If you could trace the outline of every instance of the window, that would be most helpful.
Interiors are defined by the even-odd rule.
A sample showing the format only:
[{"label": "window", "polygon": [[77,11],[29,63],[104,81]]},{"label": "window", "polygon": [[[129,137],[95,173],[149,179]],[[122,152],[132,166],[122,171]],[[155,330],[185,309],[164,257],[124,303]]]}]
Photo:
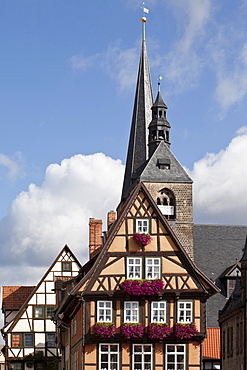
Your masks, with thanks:
[{"label": "window", "polygon": [[12,334],[12,339],[11,337],[12,341],[11,341],[12,343],[12,347],[20,347],[21,345],[21,334]]},{"label": "window", "polygon": [[124,302],[124,322],[127,323],[138,323],[139,321],[139,302]]},{"label": "window", "polygon": [[62,262],[62,271],[67,272],[71,272],[72,270],[72,262]]},{"label": "window", "polygon": [[141,279],[142,277],[142,258],[127,258],[127,279]]},{"label": "window", "polygon": [[46,306],[46,318],[50,319],[51,318],[52,318],[53,313],[55,309],[55,306]]},{"label": "window", "polygon": [[20,362],[11,362],[11,366],[12,370],[21,370],[22,368],[22,363]]},{"label": "window", "polygon": [[165,323],[166,321],[166,301],[158,301],[156,302],[151,302],[151,322],[154,323]]},{"label": "window", "polygon": [[118,370],[119,358],[119,345],[117,344],[99,344],[99,370]]},{"label": "window", "polygon": [[143,344],[139,345],[137,344],[133,344],[133,360],[132,369],[137,370],[151,370],[152,368],[152,345],[148,344]]},{"label": "window", "polygon": [[165,361],[166,365],[165,369],[168,370],[184,370],[186,369],[185,360],[185,345],[171,345],[167,344],[166,347],[166,359]]},{"label": "window", "polygon": [[149,233],[149,219],[136,219],[136,232],[139,233]]},{"label": "window", "polygon": [[193,302],[187,301],[178,301],[178,313],[177,322],[182,323],[189,323],[193,321]]},{"label": "window", "polygon": [[78,370],[78,351],[75,351],[72,355],[72,370]]},{"label": "window", "polygon": [[56,347],[55,338],[55,333],[47,333],[46,335],[46,339],[47,347]]},{"label": "window", "polygon": [[32,333],[28,334],[24,334],[24,347],[34,347],[34,337]]},{"label": "window", "polygon": [[98,301],[97,304],[97,321],[106,322],[112,322],[112,302],[110,301]]},{"label": "window", "polygon": [[156,279],[160,278],[160,269],[161,259],[159,258],[147,258],[145,259],[146,263],[146,274],[145,278],[148,279]]},{"label": "window", "polygon": [[43,319],[44,317],[44,306],[34,306],[34,319]]}]

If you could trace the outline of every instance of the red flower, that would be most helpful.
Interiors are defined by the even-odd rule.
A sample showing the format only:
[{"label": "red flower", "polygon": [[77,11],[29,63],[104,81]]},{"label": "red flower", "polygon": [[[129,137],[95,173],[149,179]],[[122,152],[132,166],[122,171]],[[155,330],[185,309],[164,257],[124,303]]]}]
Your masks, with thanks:
[{"label": "red flower", "polygon": [[193,322],[186,324],[180,323],[176,323],[174,327],[174,335],[179,338],[182,339],[190,338],[197,334],[198,332],[198,330],[197,330],[194,322]]},{"label": "red flower", "polygon": [[150,234],[141,233],[143,234],[138,233],[135,233],[133,236],[134,239],[137,244],[141,246],[145,246],[150,243],[152,239],[150,235]]},{"label": "red flower", "polygon": [[121,289],[125,292],[131,295],[153,295],[158,293],[163,289],[164,285],[163,280],[161,279],[148,280],[144,279],[145,280],[125,280],[121,285]]},{"label": "red flower", "polygon": [[114,336],[116,333],[116,328],[114,324],[112,323],[101,322],[97,322],[94,326],[93,329],[93,333],[101,338],[109,338],[114,337]]},{"label": "red flower", "polygon": [[121,332],[126,339],[135,338],[140,338],[143,336],[144,332],[144,328],[142,324],[138,323],[127,323],[125,324],[124,324],[120,327],[121,331]]},{"label": "red flower", "polygon": [[160,323],[152,323],[148,325],[147,330],[148,334],[150,339],[157,339],[161,340],[165,338],[170,335],[171,332],[171,328],[165,322],[164,324]]}]

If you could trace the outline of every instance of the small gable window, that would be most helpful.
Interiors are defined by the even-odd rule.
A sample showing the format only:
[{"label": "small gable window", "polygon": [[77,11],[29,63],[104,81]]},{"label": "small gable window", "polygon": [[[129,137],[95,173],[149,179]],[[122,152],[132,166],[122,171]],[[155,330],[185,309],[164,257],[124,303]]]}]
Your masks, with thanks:
[{"label": "small gable window", "polygon": [[12,334],[11,340],[12,344],[11,342],[12,347],[18,348],[16,347],[21,347],[21,334]]},{"label": "small gable window", "polygon": [[124,302],[124,322],[127,323],[138,323],[139,321],[139,302]]},{"label": "small gable window", "polygon": [[34,319],[43,319],[44,317],[44,306],[34,306]]},{"label": "small gable window", "polygon": [[62,262],[62,271],[65,272],[71,272],[72,270],[72,263],[70,262]]},{"label": "small gable window", "polygon": [[56,347],[55,338],[56,338],[55,333],[47,333],[46,335],[46,339],[47,347]]},{"label": "small gable window", "polygon": [[161,274],[161,259],[159,258],[146,258],[145,261],[145,278],[148,279],[159,279]]},{"label": "small gable window", "polygon": [[164,159],[158,159],[158,165],[159,169],[166,170],[170,170],[170,159],[162,158]]},{"label": "small gable window", "polygon": [[149,219],[136,219],[136,232],[139,233],[149,233]]},{"label": "small gable window", "polygon": [[129,279],[142,279],[142,258],[140,257],[128,257],[127,260],[127,271],[126,278]]},{"label": "small gable window", "polygon": [[178,310],[177,315],[177,322],[180,323],[189,323],[193,321],[193,302],[191,301],[178,301],[177,306]]},{"label": "small gable window", "polygon": [[160,194],[157,198],[156,202],[159,208],[162,213],[168,220],[172,220],[175,219],[175,215],[176,211],[175,206],[175,198],[173,193],[170,189],[164,188],[159,191]]},{"label": "small gable window", "polygon": [[28,333],[26,334],[25,332],[24,337],[24,347],[34,347],[34,337],[32,333]]},{"label": "small gable window", "polygon": [[166,323],[166,301],[154,301],[152,302],[151,303],[151,323]]},{"label": "small gable window", "polygon": [[97,304],[97,321],[100,322],[112,322],[112,302],[110,301],[98,301]]}]

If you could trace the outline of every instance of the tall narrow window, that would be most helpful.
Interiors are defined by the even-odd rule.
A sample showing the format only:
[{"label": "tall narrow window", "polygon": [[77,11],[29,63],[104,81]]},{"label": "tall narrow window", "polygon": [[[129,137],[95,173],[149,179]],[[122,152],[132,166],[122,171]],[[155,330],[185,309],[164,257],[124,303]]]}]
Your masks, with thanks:
[{"label": "tall narrow window", "polygon": [[166,301],[153,301],[155,302],[151,302],[151,322],[154,323],[165,323],[166,321]]},{"label": "tall narrow window", "polygon": [[160,278],[160,271],[161,259],[159,258],[146,258],[145,261],[146,265],[145,274],[145,278],[148,279],[156,279]]},{"label": "tall narrow window", "polygon": [[185,345],[171,345],[167,344],[166,347],[166,362],[165,360],[166,365],[165,369],[168,370],[184,370],[186,369],[185,358]]},{"label": "tall narrow window", "polygon": [[46,341],[47,347],[56,347],[55,338],[55,333],[47,333],[46,336]]},{"label": "tall narrow window", "polygon": [[112,322],[112,302],[110,301],[98,301],[97,304],[97,321],[102,322]]},{"label": "tall narrow window", "polygon": [[178,314],[177,321],[180,323],[189,323],[193,321],[193,302],[191,301],[178,301]]},{"label": "tall narrow window", "polygon": [[34,337],[32,333],[25,333],[24,336],[24,347],[34,347]]},{"label": "tall narrow window", "polygon": [[124,322],[127,323],[138,323],[139,321],[139,302],[124,302]]},{"label": "tall narrow window", "polygon": [[55,306],[46,306],[46,318],[51,319],[54,311],[55,310]]},{"label": "tall narrow window", "polygon": [[34,309],[34,319],[43,319],[44,317],[44,306],[34,306],[33,311]]},{"label": "tall narrow window", "polygon": [[152,354],[152,345],[150,344],[133,344],[133,354],[132,365],[132,369],[137,370],[151,370],[153,366],[152,361],[153,363]]},{"label": "tall narrow window", "polygon": [[21,334],[12,334],[11,340],[12,344],[11,343],[12,347],[20,347],[21,345]]},{"label": "tall narrow window", "polygon": [[149,233],[149,219],[136,219],[136,232],[139,233]]},{"label": "tall narrow window", "polygon": [[99,369],[102,370],[118,370],[119,366],[119,345],[117,344],[99,344]]},{"label": "tall narrow window", "polygon": [[134,258],[130,257],[132,258],[127,258],[127,273],[126,275],[127,279],[141,279],[142,277],[142,258]]}]

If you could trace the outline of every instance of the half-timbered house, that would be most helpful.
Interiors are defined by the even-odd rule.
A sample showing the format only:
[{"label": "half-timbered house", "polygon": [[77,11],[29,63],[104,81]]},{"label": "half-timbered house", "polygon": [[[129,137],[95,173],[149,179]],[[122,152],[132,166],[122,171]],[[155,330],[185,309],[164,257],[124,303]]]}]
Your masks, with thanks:
[{"label": "half-timbered house", "polygon": [[207,299],[218,291],[215,285],[195,266],[144,185],[140,182],[130,194],[116,220],[110,227],[104,245],[93,250],[92,266],[87,273],[82,271],[77,278],[63,285],[67,294],[60,304],[55,316],[60,332],[59,343],[64,350],[62,368],[69,369],[105,370],[136,369],[180,369],[199,370],[201,363],[201,345],[205,335],[206,327],[205,317]]},{"label": "half-timbered house", "polygon": [[2,305],[5,318],[5,325],[2,331],[5,341],[5,354],[7,369],[19,370],[23,370],[28,367],[43,368],[49,364],[56,365],[59,360],[59,353],[56,347],[56,326],[51,320],[56,304],[56,298],[54,286],[56,280],[66,280],[77,275],[81,266],[79,262],[68,246],[65,246],[36,287],[3,287],[3,300]]}]

